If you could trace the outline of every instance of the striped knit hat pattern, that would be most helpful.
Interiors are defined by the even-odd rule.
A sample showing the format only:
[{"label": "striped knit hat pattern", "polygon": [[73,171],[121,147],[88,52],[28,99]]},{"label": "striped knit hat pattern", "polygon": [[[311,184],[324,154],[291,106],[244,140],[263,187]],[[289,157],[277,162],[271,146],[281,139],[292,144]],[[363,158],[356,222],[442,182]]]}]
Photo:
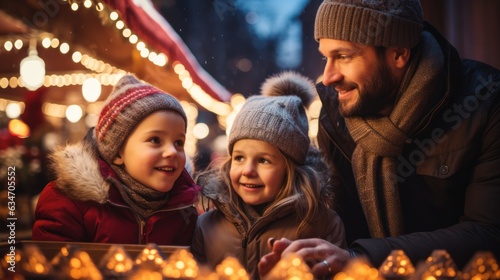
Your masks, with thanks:
[{"label": "striped knit hat pattern", "polygon": [[174,97],[151,85],[140,81],[133,75],[128,74],[122,77],[117,83],[104,104],[94,131],[95,136],[99,152],[104,159],[110,164],[118,154],[128,136],[137,125],[145,118],[156,111],[165,110],[170,110],[179,114],[184,120],[187,126],[187,120],[186,115],[179,101]]},{"label": "striped knit hat pattern", "polygon": [[419,42],[423,28],[423,11],[419,0],[324,0],[318,9],[315,21],[315,25],[314,36],[317,41],[322,38],[327,38],[352,42],[371,46],[412,48]]}]

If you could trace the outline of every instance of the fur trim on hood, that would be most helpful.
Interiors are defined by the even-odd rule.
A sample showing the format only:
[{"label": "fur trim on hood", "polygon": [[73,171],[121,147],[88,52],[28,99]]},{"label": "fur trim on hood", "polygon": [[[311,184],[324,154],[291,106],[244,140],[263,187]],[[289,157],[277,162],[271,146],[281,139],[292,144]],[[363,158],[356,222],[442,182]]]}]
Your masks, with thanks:
[{"label": "fur trim on hood", "polygon": [[107,201],[110,184],[105,180],[101,174],[98,159],[98,154],[94,144],[92,128],[82,141],[74,144],[70,144],[53,152],[49,157],[51,161],[51,167],[56,176],[56,188],[72,199],[82,201],[94,201],[98,203],[103,204]]},{"label": "fur trim on hood", "polygon": [[311,147],[307,156],[305,164],[311,166],[316,171],[318,175],[318,179],[320,186],[320,195],[319,199],[324,201],[324,203],[333,209],[334,200],[333,185],[339,182],[332,182],[331,170],[330,166],[319,150],[315,147]]}]

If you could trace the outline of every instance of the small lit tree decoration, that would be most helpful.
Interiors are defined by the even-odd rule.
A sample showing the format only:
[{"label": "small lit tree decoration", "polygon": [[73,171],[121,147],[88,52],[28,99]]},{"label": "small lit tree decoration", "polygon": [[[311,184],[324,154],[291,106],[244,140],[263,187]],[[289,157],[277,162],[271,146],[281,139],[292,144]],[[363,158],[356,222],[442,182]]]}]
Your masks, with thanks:
[{"label": "small lit tree decoration", "polygon": [[232,257],[226,257],[220,264],[216,266],[215,272],[219,275],[219,280],[249,280],[250,278],[248,274],[241,264],[236,258]]},{"label": "small lit tree decoration", "polygon": [[379,273],[386,279],[408,279],[414,275],[415,271],[414,267],[410,260],[403,250],[393,250],[383,263],[379,268]]},{"label": "small lit tree decoration", "polygon": [[285,279],[292,280],[310,280],[314,279],[314,277],[310,270],[309,266],[305,263],[301,257],[295,254],[290,254],[280,260],[269,273],[264,279],[267,280],[281,280]]},{"label": "small lit tree decoration", "polygon": [[23,254],[20,249],[17,249],[13,250],[9,250],[5,253],[1,259],[0,279],[9,279],[5,276],[8,275],[14,279],[24,279],[22,275],[23,274],[18,268],[16,271],[16,265],[20,262],[22,258],[24,258]]},{"label": "small lit tree decoration", "polygon": [[164,257],[157,245],[153,243],[146,244],[146,246],[136,258],[135,263],[134,269],[131,274],[130,279],[148,279],[152,280],[159,279],[163,279],[162,272],[165,258]]},{"label": "small lit tree decoration", "polygon": [[372,267],[371,265],[365,257],[360,256],[349,261],[344,269],[340,272],[335,275],[333,279],[336,280],[382,280],[384,279],[376,268]]},{"label": "small lit tree decoration", "polygon": [[163,276],[167,279],[195,279],[198,275],[198,266],[192,254],[188,250],[184,249],[180,249],[173,252],[168,258],[163,268]]},{"label": "small lit tree decoration", "polygon": [[17,249],[13,251],[9,251],[5,253],[1,261],[1,268],[7,270],[7,268],[21,261],[22,252],[18,249]]},{"label": "small lit tree decoration", "polygon": [[164,263],[165,258],[161,251],[155,243],[150,243],[146,245],[146,246],[136,258],[135,261],[135,265],[151,264],[155,266],[160,266]]},{"label": "small lit tree decoration", "polygon": [[498,263],[495,258],[492,252],[486,251],[477,251],[474,255],[469,261],[463,269],[458,278],[464,280],[468,279],[475,280],[494,280],[500,279],[500,271]]},{"label": "small lit tree decoration", "polygon": [[446,250],[434,250],[428,258],[417,266],[414,276],[410,279],[421,280],[438,280],[455,279],[457,275],[457,268],[453,260],[449,254]]},{"label": "small lit tree decoration", "polygon": [[126,252],[122,246],[118,245],[112,245],[109,249],[107,253],[102,257],[99,267],[104,277],[114,279],[125,279],[131,272],[134,266],[134,262]]},{"label": "small lit tree decoration", "polygon": [[102,275],[93,262],[87,252],[81,250],[77,247],[73,245],[67,245],[69,246],[62,247],[58,254],[52,259],[51,264],[55,271],[59,272],[58,273],[57,279],[68,279],[91,280],[101,280],[103,279]]},{"label": "small lit tree decoration", "polygon": [[22,248],[21,261],[20,259],[19,266],[20,266],[24,276],[27,276],[27,278],[38,278],[45,277],[49,278],[52,272],[52,268],[50,264],[43,254],[39,249],[37,245],[31,244],[24,244]]},{"label": "small lit tree decoration", "polygon": [[219,280],[220,278],[218,274],[209,267],[204,265],[200,265],[199,268],[197,277],[194,279],[199,280]]}]

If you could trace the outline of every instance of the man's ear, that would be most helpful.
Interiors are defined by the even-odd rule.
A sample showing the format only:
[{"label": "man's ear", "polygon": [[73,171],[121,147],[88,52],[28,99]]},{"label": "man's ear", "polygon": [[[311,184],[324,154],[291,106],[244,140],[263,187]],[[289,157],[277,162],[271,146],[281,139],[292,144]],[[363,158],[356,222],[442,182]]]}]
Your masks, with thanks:
[{"label": "man's ear", "polygon": [[392,60],[392,65],[398,69],[402,69],[406,67],[410,58],[410,53],[411,53],[409,48],[405,48],[395,47],[393,48],[389,48],[389,59]]},{"label": "man's ear", "polygon": [[120,154],[118,154],[113,161],[114,164],[117,165],[123,165],[124,163],[124,162]]}]

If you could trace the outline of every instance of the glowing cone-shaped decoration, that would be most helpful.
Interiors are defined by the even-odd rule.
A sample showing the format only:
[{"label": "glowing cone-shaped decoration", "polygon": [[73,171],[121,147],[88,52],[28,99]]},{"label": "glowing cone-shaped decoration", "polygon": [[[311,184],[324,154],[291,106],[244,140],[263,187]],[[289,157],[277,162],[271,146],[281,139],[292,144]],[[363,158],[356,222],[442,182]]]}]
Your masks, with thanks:
[{"label": "glowing cone-shaped decoration", "polygon": [[198,275],[198,266],[192,254],[188,250],[184,249],[180,249],[172,253],[167,259],[163,268],[163,276],[167,279],[195,279]]},{"label": "glowing cone-shaped decoration", "polygon": [[356,257],[358,258],[352,259],[350,261],[343,270],[335,275],[334,280],[354,280],[352,279],[361,280],[382,280],[384,279],[376,268],[372,267],[371,265],[365,257]]},{"label": "glowing cone-shaped decoration", "polygon": [[315,278],[314,277],[311,272],[309,267],[302,258],[294,254],[290,254],[280,260],[268,274],[265,278],[265,280],[296,279],[311,280]]},{"label": "glowing cone-shaped decoration", "polygon": [[487,251],[479,251],[472,257],[463,269],[461,273],[459,273],[459,279],[488,280],[494,280],[500,279],[500,270],[499,265],[494,256],[491,252]]},{"label": "glowing cone-shaped decoration", "polygon": [[22,274],[27,278],[42,278],[47,277],[47,279],[51,277],[52,272],[52,268],[50,264],[38,247],[37,245],[31,244],[24,244],[22,250],[21,259],[18,263],[21,268]]},{"label": "glowing cone-shaped decoration", "polygon": [[102,257],[99,267],[104,277],[112,279],[117,279],[126,278],[131,272],[134,266],[134,262],[126,252],[122,246],[118,245],[112,245],[109,249],[107,253]]},{"label": "glowing cone-shaped decoration", "polygon": [[55,278],[66,279],[95,280],[99,280],[103,279],[101,272],[97,268],[90,257],[87,252],[81,250],[75,246],[70,245],[68,246],[62,247],[58,254],[53,258],[51,262],[52,266],[59,276]]},{"label": "glowing cone-shaped decoration", "polygon": [[379,268],[379,272],[386,280],[393,279],[408,279],[413,276],[415,272],[415,268],[406,254],[401,250],[393,250],[383,263]]},{"label": "glowing cone-shaped decoration", "polygon": [[162,279],[164,275],[162,275],[165,258],[158,246],[155,244],[151,243],[146,245],[146,246],[141,252],[135,259],[135,264],[134,268],[131,273],[130,279]]},{"label": "glowing cone-shaped decoration", "polygon": [[417,280],[424,279],[422,280],[433,279],[438,280],[455,279],[457,276],[457,269],[455,264],[453,260],[449,254],[446,250],[434,250],[428,258],[424,262],[419,264],[416,269],[415,275],[411,278]]},{"label": "glowing cone-shaped decoration", "polygon": [[237,259],[233,257],[228,257],[222,261],[218,266],[217,264],[215,271],[219,277],[220,280],[249,280],[250,278],[248,274],[245,269]]}]

